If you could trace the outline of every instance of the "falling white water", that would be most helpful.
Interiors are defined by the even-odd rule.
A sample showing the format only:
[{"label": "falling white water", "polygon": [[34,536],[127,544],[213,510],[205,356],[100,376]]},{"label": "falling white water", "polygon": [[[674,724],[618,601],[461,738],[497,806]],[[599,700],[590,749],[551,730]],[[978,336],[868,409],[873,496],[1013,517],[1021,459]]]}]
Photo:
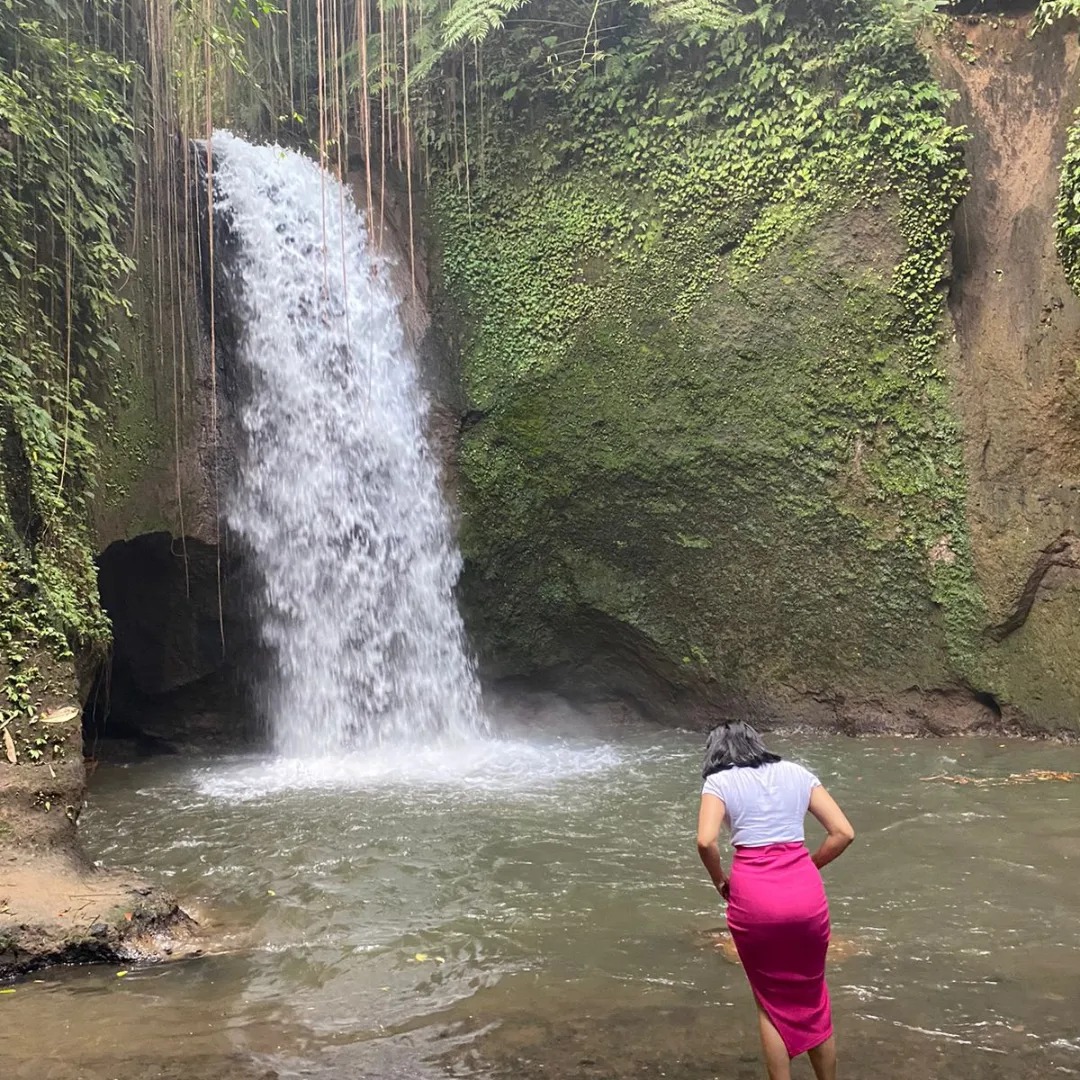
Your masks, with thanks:
[{"label": "falling white water", "polygon": [[229,262],[241,331],[237,361],[246,387],[239,409],[242,458],[225,500],[225,519],[249,550],[261,583],[257,614],[261,633],[275,661],[263,695],[277,752],[290,757],[327,757],[397,744],[415,746],[435,737],[462,739],[486,734],[477,685],[453,591],[460,564],[426,431],[427,406],[408,350],[384,260],[368,249],[364,223],[347,190],[305,156],[276,147],[254,146],[226,132],[214,135],[216,214],[227,213],[239,248]]}]

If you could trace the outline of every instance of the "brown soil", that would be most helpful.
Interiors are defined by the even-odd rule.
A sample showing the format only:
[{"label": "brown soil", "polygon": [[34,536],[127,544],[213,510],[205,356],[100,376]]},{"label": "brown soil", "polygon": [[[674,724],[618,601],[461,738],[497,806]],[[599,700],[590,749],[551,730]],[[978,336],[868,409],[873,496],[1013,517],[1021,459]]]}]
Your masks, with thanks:
[{"label": "brown soil", "polygon": [[60,855],[18,856],[11,854],[0,865],[0,979],[21,974],[52,964],[143,960],[196,955],[200,951],[194,922],[170,898],[124,874],[72,867],[70,860]]},{"label": "brown soil", "polygon": [[[40,665],[54,690],[42,696],[37,717],[9,721],[5,729],[13,738],[0,752],[0,980],[53,964],[163,958],[198,951],[194,923],[170,898],[128,874],[105,872],[94,867],[77,846],[76,822],[83,805],[86,780],[80,722],[72,674],[42,658]],[[49,737],[36,762],[31,755],[37,737],[46,731]]]},{"label": "brown soil", "polygon": [[941,81],[960,92],[953,119],[968,127],[971,189],[959,212],[955,228],[952,308],[958,332],[959,357],[953,372],[958,405],[967,429],[973,525],[978,531],[979,547],[991,597],[1006,605],[1026,570],[1032,544],[1015,544],[1017,535],[1048,542],[1075,524],[1080,507],[1076,489],[1061,481],[1080,477],[1080,437],[1065,409],[1077,386],[1077,362],[1080,357],[1080,302],[1071,292],[1056,253],[1054,223],[1066,130],[1080,101],[1075,82],[1080,53],[1074,34],[1030,35],[1029,19],[959,21],[963,44],[943,44],[936,53]]}]

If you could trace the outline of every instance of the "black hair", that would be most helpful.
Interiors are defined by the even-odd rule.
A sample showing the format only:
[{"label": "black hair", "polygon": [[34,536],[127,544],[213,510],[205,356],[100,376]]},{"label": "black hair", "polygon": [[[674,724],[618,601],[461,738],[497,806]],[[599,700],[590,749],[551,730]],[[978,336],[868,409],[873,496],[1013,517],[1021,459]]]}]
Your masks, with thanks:
[{"label": "black hair", "polygon": [[746,722],[737,720],[723,723],[712,729],[708,735],[702,772],[703,778],[733,767],[757,768],[763,765],[780,761],[781,757],[767,749],[757,731]]}]

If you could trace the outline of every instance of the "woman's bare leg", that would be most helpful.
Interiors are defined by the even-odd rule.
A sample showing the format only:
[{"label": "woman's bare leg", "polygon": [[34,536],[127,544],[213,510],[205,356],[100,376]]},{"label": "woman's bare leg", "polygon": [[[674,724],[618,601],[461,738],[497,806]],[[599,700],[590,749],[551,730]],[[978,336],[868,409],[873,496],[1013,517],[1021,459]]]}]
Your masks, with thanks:
[{"label": "woman's bare leg", "polygon": [[826,1041],[808,1052],[809,1057],[817,1080],[836,1080],[837,1072],[837,1058],[834,1037],[830,1036]]},{"label": "woman's bare leg", "polygon": [[761,1041],[769,1080],[791,1080],[790,1058],[780,1035],[763,1009],[758,1005],[759,1026]]}]

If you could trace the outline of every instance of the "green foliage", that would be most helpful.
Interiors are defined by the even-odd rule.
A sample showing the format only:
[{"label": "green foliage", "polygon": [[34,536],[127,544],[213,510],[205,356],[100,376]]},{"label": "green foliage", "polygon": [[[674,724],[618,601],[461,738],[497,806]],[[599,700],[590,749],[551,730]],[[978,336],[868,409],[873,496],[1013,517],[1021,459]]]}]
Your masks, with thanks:
[{"label": "green foliage", "polygon": [[[1080,295],[1080,112],[1069,131],[1066,149],[1062,164],[1060,189],[1056,225],[1058,253],[1073,291]],[[1034,26],[1035,31],[1045,29],[1062,20],[1080,18],[1080,0],[1042,0],[1037,11]]]},{"label": "green foliage", "polygon": [[56,7],[39,8],[27,0],[8,0],[0,9],[0,464],[0,664],[8,678],[0,693],[0,716],[30,708],[26,672],[43,649],[56,657],[69,656],[71,644],[101,645],[109,630],[99,603],[86,518],[97,472],[92,430],[103,415],[90,387],[108,385],[107,372],[118,351],[108,329],[117,306],[116,283],[133,265],[118,243],[128,191],[131,127],[124,96],[131,69],[113,57],[81,42],[82,25]]},{"label": "green foliage", "polygon": [[1032,28],[1034,33],[1044,30],[1061,21],[1080,18],[1080,0],[1040,0],[1036,10]]},{"label": "green foliage", "polygon": [[180,127],[184,132],[206,134],[206,125],[239,124],[253,131],[291,120],[292,107],[285,108],[277,81],[285,81],[284,100],[289,100],[291,90],[280,64],[274,64],[274,54],[265,48],[266,43],[278,44],[275,32],[277,21],[287,13],[272,0],[171,0],[166,5],[170,29],[168,54],[145,62],[166,65],[166,89],[175,100],[164,104],[166,114],[174,109]]},{"label": "green foliage", "polygon": [[1062,167],[1060,192],[1056,222],[1057,236],[1057,247],[1070,287],[1080,296],[1080,115],[1070,130]]},{"label": "green foliage", "polygon": [[735,5],[724,0],[637,0],[642,7],[648,9],[653,20],[659,25],[690,26],[703,30],[723,30],[728,28],[739,18],[740,12]]},{"label": "green foliage", "polygon": [[[440,37],[443,49],[454,48],[466,42],[473,44],[481,42],[490,33],[499,29],[503,26],[508,15],[524,6],[527,0],[456,0],[447,10],[442,22]],[[430,62],[426,57],[420,56],[421,63],[430,68]]]},{"label": "green foliage", "polygon": [[[911,39],[927,4],[741,3],[722,30],[667,26],[631,4],[608,7],[592,64],[560,45],[558,23],[581,24],[583,8],[550,12],[550,25],[507,26],[487,41],[461,110],[471,112],[468,138],[431,147],[447,167],[435,201],[447,285],[465,319],[465,379],[482,420],[466,440],[463,459],[469,587],[488,637],[559,662],[553,631],[593,610],[638,630],[671,657],[706,655],[708,678],[786,663],[787,673],[885,668],[924,649],[919,625],[939,625],[953,673],[974,677],[981,612],[968,550],[963,462],[941,367],[943,295],[951,213],[965,189],[960,133],[945,121],[946,98]],[[879,280],[836,270],[812,251],[830,222],[861,213],[888,215],[899,237]],[[771,564],[786,575],[773,586],[791,607],[785,630],[745,621],[741,661],[725,624]],[[847,630],[822,625],[842,609]]]},{"label": "green foliage", "polygon": [[[713,34],[740,35],[750,48],[788,24],[812,22],[844,31],[851,19],[863,25],[870,10],[891,35],[907,34],[934,14],[936,0],[847,0],[794,5],[778,0],[537,0],[371,0],[339,7],[316,0],[295,0],[283,7],[264,0],[243,2],[186,0],[173,4],[152,0],[152,6],[168,8],[174,46],[168,64],[175,73],[183,129],[205,134],[206,118],[256,134],[265,133],[312,147],[326,163],[360,153],[369,158],[390,154],[401,164],[403,143],[414,142],[417,162],[430,155],[460,172],[470,118],[483,124],[485,109],[473,107],[490,74],[512,77],[516,71],[501,61],[512,55],[522,61],[516,93],[536,84],[530,75],[545,73],[544,90],[566,90],[610,60],[618,63],[628,43],[637,51],[650,42],[662,51],[692,43],[702,55]],[[755,92],[771,81],[767,63],[758,67]],[[370,98],[367,108],[358,107],[361,92]]]}]

